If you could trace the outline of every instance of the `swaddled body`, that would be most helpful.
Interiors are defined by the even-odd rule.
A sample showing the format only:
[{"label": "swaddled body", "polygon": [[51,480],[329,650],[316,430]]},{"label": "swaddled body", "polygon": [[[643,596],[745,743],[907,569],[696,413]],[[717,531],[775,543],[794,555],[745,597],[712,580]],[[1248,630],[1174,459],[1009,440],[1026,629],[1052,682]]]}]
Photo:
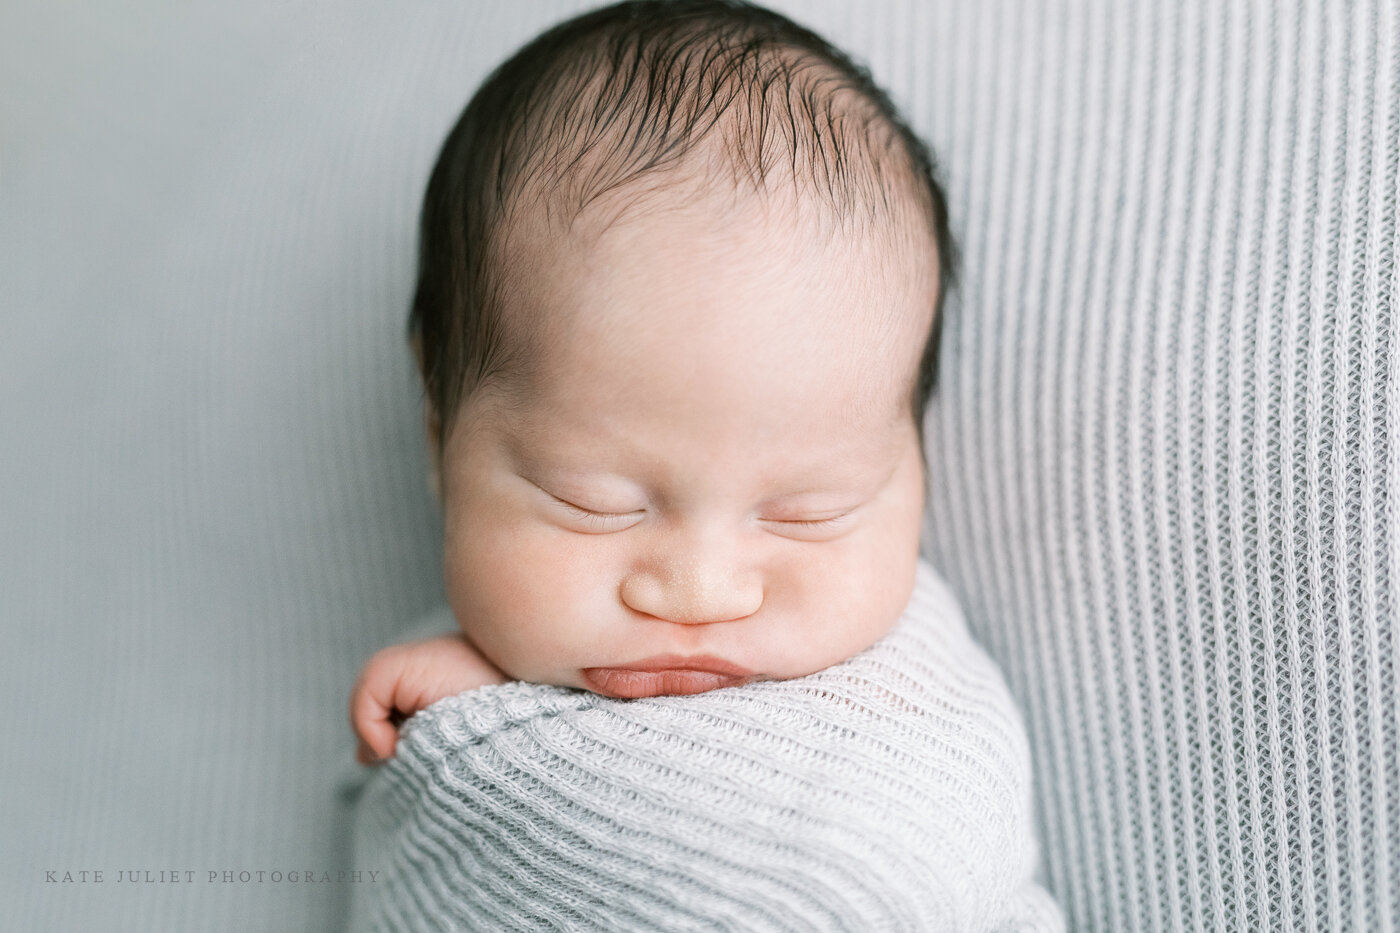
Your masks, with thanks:
[{"label": "swaddled body", "polygon": [[439,702],[408,722],[395,759],[376,775],[359,807],[357,852],[386,854],[379,885],[357,888],[353,930],[570,930],[615,933],[670,931],[1046,931],[1063,929],[1056,907],[1033,879],[1036,852],[1030,824],[1029,759],[1019,719],[997,671],[970,639],[950,593],[931,568],[921,562],[912,601],[897,626],[868,650],[818,673],[786,681],[766,681],[694,695],[622,700],[574,689],[519,682],[484,687]]},{"label": "swaddled body", "polygon": [[[550,31],[517,54],[479,90],[445,145],[425,198],[419,286],[412,321],[445,520],[445,583],[456,635],[382,652],[367,665],[351,705],[365,760],[394,752],[395,719],[464,690],[483,688],[433,712],[437,730],[416,722],[420,770],[399,770],[368,835],[366,857],[399,865],[383,903],[449,904],[458,896],[531,899],[528,916],[563,918],[578,898],[606,899],[616,911],[643,894],[626,870],[590,877],[586,864],[548,870],[516,845],[545,845],[552,806],[510,805],[520,819],[508,834],[474,836],[472,807],[491,801],[451,797],[439,782],[521,790],[520,775],[568,794],[579,777],[524,754],[525,772],[492,775],[492,758],[517,739],[567,741],[599,774],[635,763],[624,742],[649,740],[641,727],[581,738],[571,730],[653,711],[655,736],[714,703],[742,716],[747,698],[802,697],[802,715],[755,725],[756,783],[745,783],[740,757],[715,757],[705,734],[678,746],[670,775],[704,772],[715,788],[817,786],[861,807],[803,795],[745,825],[745,798],[696,796],[683,807],[713,821],[715,841],[748,824],[753,846],[729,858],[735,876],[785,858],[800,874],[813,845],[832,845],[905,864],[886,911],[895,929],[926,929],[905,882],[968,887],[985,911],[958,897],[933,897],[963,930],[1006,920],[1004,890],[1031,884],[1023,739],[1001,691],[993,717],[957,690],[947,696],[972,704],[951,733],[932,705],[906,708],[871,682],[869,702],[895,701],[888,760],[871,774],[827,765],[860,756],[862,719],[804,680],[852,660],[891,633],[914,592],[923,501],[921,416],[933,382],[940,308],[952,257],[943,202],[925,150],[866,76],[818,38],[776,15],[738,4],[688,1],[608,7]],[[623,863],[652,858],[623,844],[638,819],[682,846],[690,829],[612,796],[597,838],[565,842],[564,851],[597,848]],[[804,786],[772,778],[784,727],[820,726],[829,712],[843,729],[820,728]],[[940,776],[968,775],[953,759],[980,745],[978,735],[1002,749],[997,779],[944,797]],[[966,652],[908,658],[907,689],[944,691],[972,649],[956,622]],[[920,859],[982,843],[1002,868],[956,882]],[[431,897],[413,876],[426,837],[458,820],[440,845]],[[871,812],[870,782],[900,761],[920,764]],[[669,870],[713,877],[722,844],[673,861]],[[774,894],[739,886],[733,904],[784,918]],[[902,800],[920,813],[916,833],[890,836]],[[884,897],[856,886],[841,911],[875,910]],[[845,865],[843,877],[872,879],[870,866]],[[813,874],[804,890],[842,886]],[[490,718],[525,714],[518,727]]]}]

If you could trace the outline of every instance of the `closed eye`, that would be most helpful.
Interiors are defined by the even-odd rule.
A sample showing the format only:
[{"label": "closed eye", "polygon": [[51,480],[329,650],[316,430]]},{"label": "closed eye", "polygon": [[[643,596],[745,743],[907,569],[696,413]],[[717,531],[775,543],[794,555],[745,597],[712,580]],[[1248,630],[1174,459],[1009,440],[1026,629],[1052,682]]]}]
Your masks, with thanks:
[{"label": "closed eye", "polygon": [[611,512],[595,510],[586,508],[552,494],[547,494],[556,506],[574,521],[582,525],[590,532],[603,533],[621,530],[634,524],[641,518],[645,510],[636,510],[625,512]]},{"label": "closed eye", "polygon": [[773,526],[778,533],[797,538],[811,540],[824,540],[834,537],[852,523],[855,509],[840,514],[818,519],[766,519],[765,522]]},{"label": "closed eye", "polygon": [[781,524],[791,526],[796,526],[815,529],[832,527],[843,522],[847,517],[847,515],[842,515],[823,519],[801,520],[776,520]]}]

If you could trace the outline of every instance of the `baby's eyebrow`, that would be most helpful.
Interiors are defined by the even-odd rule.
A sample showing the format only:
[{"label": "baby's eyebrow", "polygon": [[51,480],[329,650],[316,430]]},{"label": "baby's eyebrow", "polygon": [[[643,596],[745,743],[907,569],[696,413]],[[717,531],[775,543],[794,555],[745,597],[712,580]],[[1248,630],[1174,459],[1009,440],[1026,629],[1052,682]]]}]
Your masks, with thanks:
[{"label": "baby's eyebrow", "polygon": [[[872,495],[887,484],[899,466],[899,458],[883,456],[862,467],[833,470],[829,465],[804,477],[801,481],[788,484],[786,489],[771,496],[764,501],[765,505],[787,504],[791,500],[822,497],[848,499],[854,496],[865,496]],[[843,460],[846,465],[851,460]]]}]

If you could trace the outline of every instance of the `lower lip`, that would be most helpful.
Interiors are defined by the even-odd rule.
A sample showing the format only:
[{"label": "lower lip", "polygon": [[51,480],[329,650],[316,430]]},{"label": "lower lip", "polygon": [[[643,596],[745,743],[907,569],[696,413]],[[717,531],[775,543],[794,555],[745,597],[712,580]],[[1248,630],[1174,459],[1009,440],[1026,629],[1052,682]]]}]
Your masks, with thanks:
[{"label": "lower lip", "polygon": [[723,674],[688,670],[667,670],[648,672],[609,668],[588,668],[581,671],[584,679],[595,692],[614,698],[635,698],[665,695],[685,695],[701,693],[724,687],[741,685],[746,682],[746,678]]}]

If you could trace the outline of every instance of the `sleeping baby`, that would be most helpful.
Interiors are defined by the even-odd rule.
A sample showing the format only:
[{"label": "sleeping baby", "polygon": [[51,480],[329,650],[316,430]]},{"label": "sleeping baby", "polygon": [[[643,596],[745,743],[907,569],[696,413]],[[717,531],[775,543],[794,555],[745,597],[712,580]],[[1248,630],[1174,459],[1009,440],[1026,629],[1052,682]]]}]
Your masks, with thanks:
[{"label": "sleeping baby", "polygon": [[[1000,676],[970,640],[947,589],[918,555],[924,496],[922,414],[933,386],[940,311],[954,263],[945,207],[927,152],[865,72],[814,34],[773,13],[736,2],[630,2],[588,13],[544,33],[497,70],[474,97],[444,144],[426,192],[411,336],[425,386],[425,420],[445,529],[444,583],[456,631],[384,649],[365,665],[350,702],[361,762],[387,761],[402,784],[358,838],[398,868],[363,907],[375,928],[550,929],[1059,929],[1058,911],[1035,882],[1026,741]],[[540,827],[575,806],[595,829]],[[818,852],[835,845],[833,866],[859,858],[882,869],[819,868]],[[539,860],[519,847],[552,838]]]}]

